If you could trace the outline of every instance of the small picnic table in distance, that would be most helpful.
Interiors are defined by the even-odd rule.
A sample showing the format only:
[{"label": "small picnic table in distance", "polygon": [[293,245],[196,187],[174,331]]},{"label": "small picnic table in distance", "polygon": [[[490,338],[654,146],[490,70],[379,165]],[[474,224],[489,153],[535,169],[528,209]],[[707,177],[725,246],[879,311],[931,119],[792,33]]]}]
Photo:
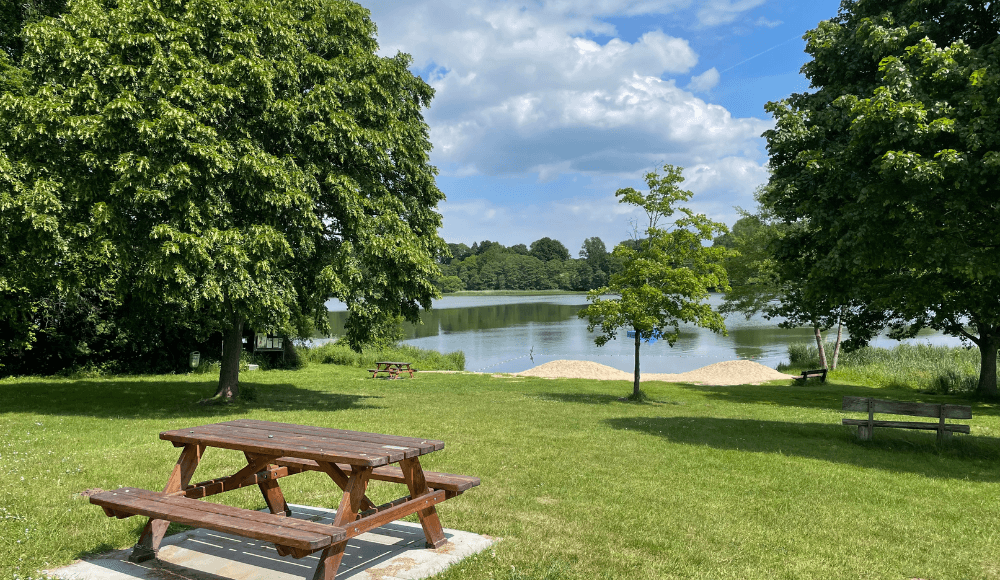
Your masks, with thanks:
[{"label": "small picnic table in distance", "polygon": [[406,372],[412,379],[414,370],[409,362],[380,361],[375,363],[376,368],[367,370],[372,373],[373,378],[377,378],[379,373],[387,373],[389,379],[394,379],[399,378],[400,374]]},{"label": "small picnic table in distance", "polygon": [[[108,516],[123,518],[138,514],[149,518],[129,559],[135,563],[154,558],[170,521],[274,543],[279,555],[299,558],[323,550],[313,580],[333,580],[349,539],[413,513],[418,514],[428,546],[438,548],[447,542],[434,506],[479,484],[477,477],[428,472],[422,470],[418,456],[444,448],[441,441],[245,419],[163,432],[158,436],[183,449],[162,493],[128,487],[92,494],[89,501],[102,507]],[[308,471],[324,472],[344,491],[332,525],[292,518],[277,479]],[[193,484],[189,483],[205,451],[210,447],[242,452],[248,464],[232,475]],[[232,507],[199,500],[204,497],[257,484],[271,513]],[[410,495],[376,507],[365,494],[370,479],[406,484]]]}]

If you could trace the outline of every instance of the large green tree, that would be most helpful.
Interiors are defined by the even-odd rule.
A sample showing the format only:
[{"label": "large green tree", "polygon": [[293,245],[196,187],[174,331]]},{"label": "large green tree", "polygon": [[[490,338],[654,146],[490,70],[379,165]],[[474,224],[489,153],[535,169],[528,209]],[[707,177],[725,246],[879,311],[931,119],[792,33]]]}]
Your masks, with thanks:
[{"label": "large green tree", "polygon": [[365,343],[376,322],[402,315],[413,321],[436,293],[431,281],[438,273],[435,261],[446,247],[436,233],[441,221],[435,205],[444,197],[434,184],[435,169],[427,163],[430,144],[422,110],[429,105],[433,89],[408,70],[409,56],[378,57],[374,24],[365,8],[343,0],[184,0],[168,3],[145,0],[78,0],[61,16],[24,27],[21,63],[28,77],[23,93],[0,96],[2,152],[0,159],[0,225],[6,250],[0,261],[0,290],[31,292],[40,277],[60,288],[96,287],[147,304],[173,304],[224,333],[224,353],[218,395],[231,398],[237,391],[243,325],[264,331],[311,320],[322,328],[327,324],[324,302],[332,296],[348,303],[347,339],[354,345]]},{"label": "large green tree", "polygon": [[666,340],[672,348],[679,336],[681,323],[690,323],[726,335],[723,317],[707,303],[709,287],[724,291],[729,287],[723,261],[729,250],[721,246],[709,247],[702,244],[726,232],[726,227],[677,204],[692,197],[693,193],[679,187],[683,181],[682,168],[665,164],[662,175],[655,171],[646,174],[645,178],[649,191],[644,194],[632,188],[619,189],[615,194],[619,202],[638,206],[645,214],[646,222],[640,232],[637,225],[635,244],[622,243],[614,248],[613,254],[622,264],[622,270],[612,274],[608,285],[588,293],[589,305],[580,311],[579,316],[587,319],[589,332],[601,329],[594,342],[600,347],[616,337],[622,328],[634,331],[634,370],[633,399],[640,399],[640,342],[655,336]]},{"label": "large green tree", "polygon": [[837,17],[807,33],[807,51],[813,58],[803,68],[813,90],[767,106],[776,119],[776,127],[766,134],[773,176],[763,201],[779,218],[796,225],[776,248],[784,278],[799,277],[805,299],[832,305],[831,312],[843,312],[853,339],[866,340],[888,324],[899,337],[925,326],[970,340],[980,348],[982,359],[978,390],[984,396],[997,396],[997,353],[1000,343],[1000,252],[995,225],[1000,222],[1000,38],[1000,6],[996,2],[956,0],[845,0]]}]

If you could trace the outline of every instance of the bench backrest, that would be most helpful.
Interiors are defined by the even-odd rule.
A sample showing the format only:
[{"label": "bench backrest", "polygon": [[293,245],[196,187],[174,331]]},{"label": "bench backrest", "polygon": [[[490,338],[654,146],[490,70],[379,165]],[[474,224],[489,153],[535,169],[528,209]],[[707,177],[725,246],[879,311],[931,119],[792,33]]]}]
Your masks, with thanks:
[{"label": "bench backrest", "polygon": [[843,411],[869,412],[868,401],[872,401],[872,412],[877,413],[917,416],[938,418],[940,412],[945,418],[954,419],[972,419],[971,406],[943,404],[906,402],[883,400],[862,397],[844,396],[843,401]]}]

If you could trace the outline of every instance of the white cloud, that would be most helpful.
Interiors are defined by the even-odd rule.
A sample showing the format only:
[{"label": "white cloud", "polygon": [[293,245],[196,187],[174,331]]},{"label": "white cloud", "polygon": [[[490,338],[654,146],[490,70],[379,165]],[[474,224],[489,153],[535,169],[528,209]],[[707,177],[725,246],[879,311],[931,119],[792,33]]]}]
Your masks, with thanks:
[{"label": "white cloud", "polygon": [[688,187],[698,194],[692,203],[710,215],[729,216],[736,200],[744,200],[764,178],[760,135],[772,122],[756,118],[734,118],[729,111],[698,96],[714,88],[721,75],[714,67],[690,77],[700,58],[687,40],[652,27],[633,41],[624,40],[604,16],[670,15],[686,28],[729,23],[764,0],[647,0],[555,0],[524,4],[479,0],[360,0],[372,10],[382,54],[409,53],[436,93],[426,117],[434,146],[431,159],[449,179],[483,179],[532,176],[537,183],[552,185],[568,174],[588,183],[579,193],[559,198],[504,200],[498,192],[479,200],[475,191],[445,190],[450,199],[440,207],[446,223],[442,235],[450,241],[471,241],[490,237],[484,231],[503,232],[502,244],[527,243],[546,235],[563,241],[571,250],[592,234],[601,236],[610,245],[627,237],[623,208],[611,194],[621,186],[645,187],[641,175],[666,163],[688,167]]},{"label": "white cloud", "polygon": [[755,26],[763,26],[769,28],[774,28],[784,23],[779,20],[773,21],[769,20],[761,15],[755,22]]},{"label": "white cloud", "polygon": [[[642,217],[641,211],[633,205],[620,203],[614,194],[617,189],[630,186],[646,192],[643,174],[657,166],[653,165],[627,176],[594,176],[585,184],[580,185],[581,194],[558,199],[524,198],[513,193],[505,198],[493,201],[479,198],[444,202],[440,208],[444,218],[441,235],[450,242],[473,243],[487,238],[508,246],[520,243],[526,244],[545,236],[561,241],[574,254],[587,237],[598,236],[610,247],[632,235],[630,223]],[[717,221],[733,224],[739,217],[735,209],[736,205],[749,209],[754,208],[753,191],[768,178],[766,167],[750,159],[734,156],[688,167],[684,172],[685,180],[680,186],[695,193],[691,200],[680,204]]]},{"label": "white cloud", "polygon": [[698,18],[700,23],[704,26],[715,26],[732,22],[738,18],[742,13],[747,11],[764,3],[765,0],[708,0],[701,3],[701,7],[698,11]]},{"label": "white cloud", "polygon": [[698,92],[707,92],[716,86],[720,80],[720,73],[714,66],[700,75],[693,76],[687,87],[693,91]]},{"label": "white cloud", "polygon": [[[428,0],[403,3],[372,2],[383,52],[405,51],[413,55],[418,69],[436,68],[429,78],[437,93],[426,115],[435,147],[431,161],[443,167],[462,166],[466,171],[489,175],[509,175],[536,169],[540,180],[550,180],[565,172],[629,173],[650,166],[654,160],[666,159],[676,164],[696,163],[758,147],[757,140],[768,124],[758,119],[734,119],[724,108],[706,102],[678,86],[674,75],[686,75],[697,64],[698,56],[687,41],[654,28],[631,43],[616,37],[614,27],[600,20],[602,14],[667,14],[687,7],[687,0],[652,2],[593,0],[585,2],[553,2],[524,6],[507,2]],[[717,82],[718,72],[711,68],[690,80],[689,89],[704,92]],[[732,13],[754,4],[750,0],[712,1]],[[595,41],[602,35],[613,35],[604,43]]]}]

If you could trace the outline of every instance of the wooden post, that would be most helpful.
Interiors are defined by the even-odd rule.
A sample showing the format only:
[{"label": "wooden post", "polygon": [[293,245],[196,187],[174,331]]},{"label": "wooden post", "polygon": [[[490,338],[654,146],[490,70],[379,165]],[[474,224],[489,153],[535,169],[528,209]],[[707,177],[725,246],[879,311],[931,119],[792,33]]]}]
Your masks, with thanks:
[{"label": "wooden post", "polygon": [[[338,507],[334,520],[333,525],[339,527],[345,527],[356,520],[365,495],[368,482],[372,472],[372,467],[358,467],[353,469],[344,488],[344,494]],[[326,547],[320,555],[320,562],[313,576],[313,580],[334,580],[345,550],[347,541],[343,541]]]},{"label": "wooden post", "polygon": [[946,431],[945,427],[946,405],[938,405],[939,425],[937,435],[938,442],[950,441],[952,433],[950,431]]},{"label": "wooden post", "polygon": [[[408,487],[411,498],[418,498],[429,491],[418,457],[414,457],[409,459],[405,459],[400,462],[403,478]],[[439,548],[447,542],[434,505],[418,512],[418,516],[422,526],[425,536],[427,547],[432,548]]]},{"label": "wooden post", "polygon": [[[165,493],[177,492],[185,488],[190,482],[202,455],[205,449],[205,445],[187,444],[182,451],[164,489]],[[138,540],[128,558],[130,562],[138,563],[155,558],[160,544],[169,525],[169,521],[150,518],[144,527]]]},{"label": "wooden post", "polygon": [[871,398],[867,398],[868,418],[868,425],[858,425],[858,429],[857,436],[859,440],[867,441],[872,439],[873,429],[873,402]]}]

